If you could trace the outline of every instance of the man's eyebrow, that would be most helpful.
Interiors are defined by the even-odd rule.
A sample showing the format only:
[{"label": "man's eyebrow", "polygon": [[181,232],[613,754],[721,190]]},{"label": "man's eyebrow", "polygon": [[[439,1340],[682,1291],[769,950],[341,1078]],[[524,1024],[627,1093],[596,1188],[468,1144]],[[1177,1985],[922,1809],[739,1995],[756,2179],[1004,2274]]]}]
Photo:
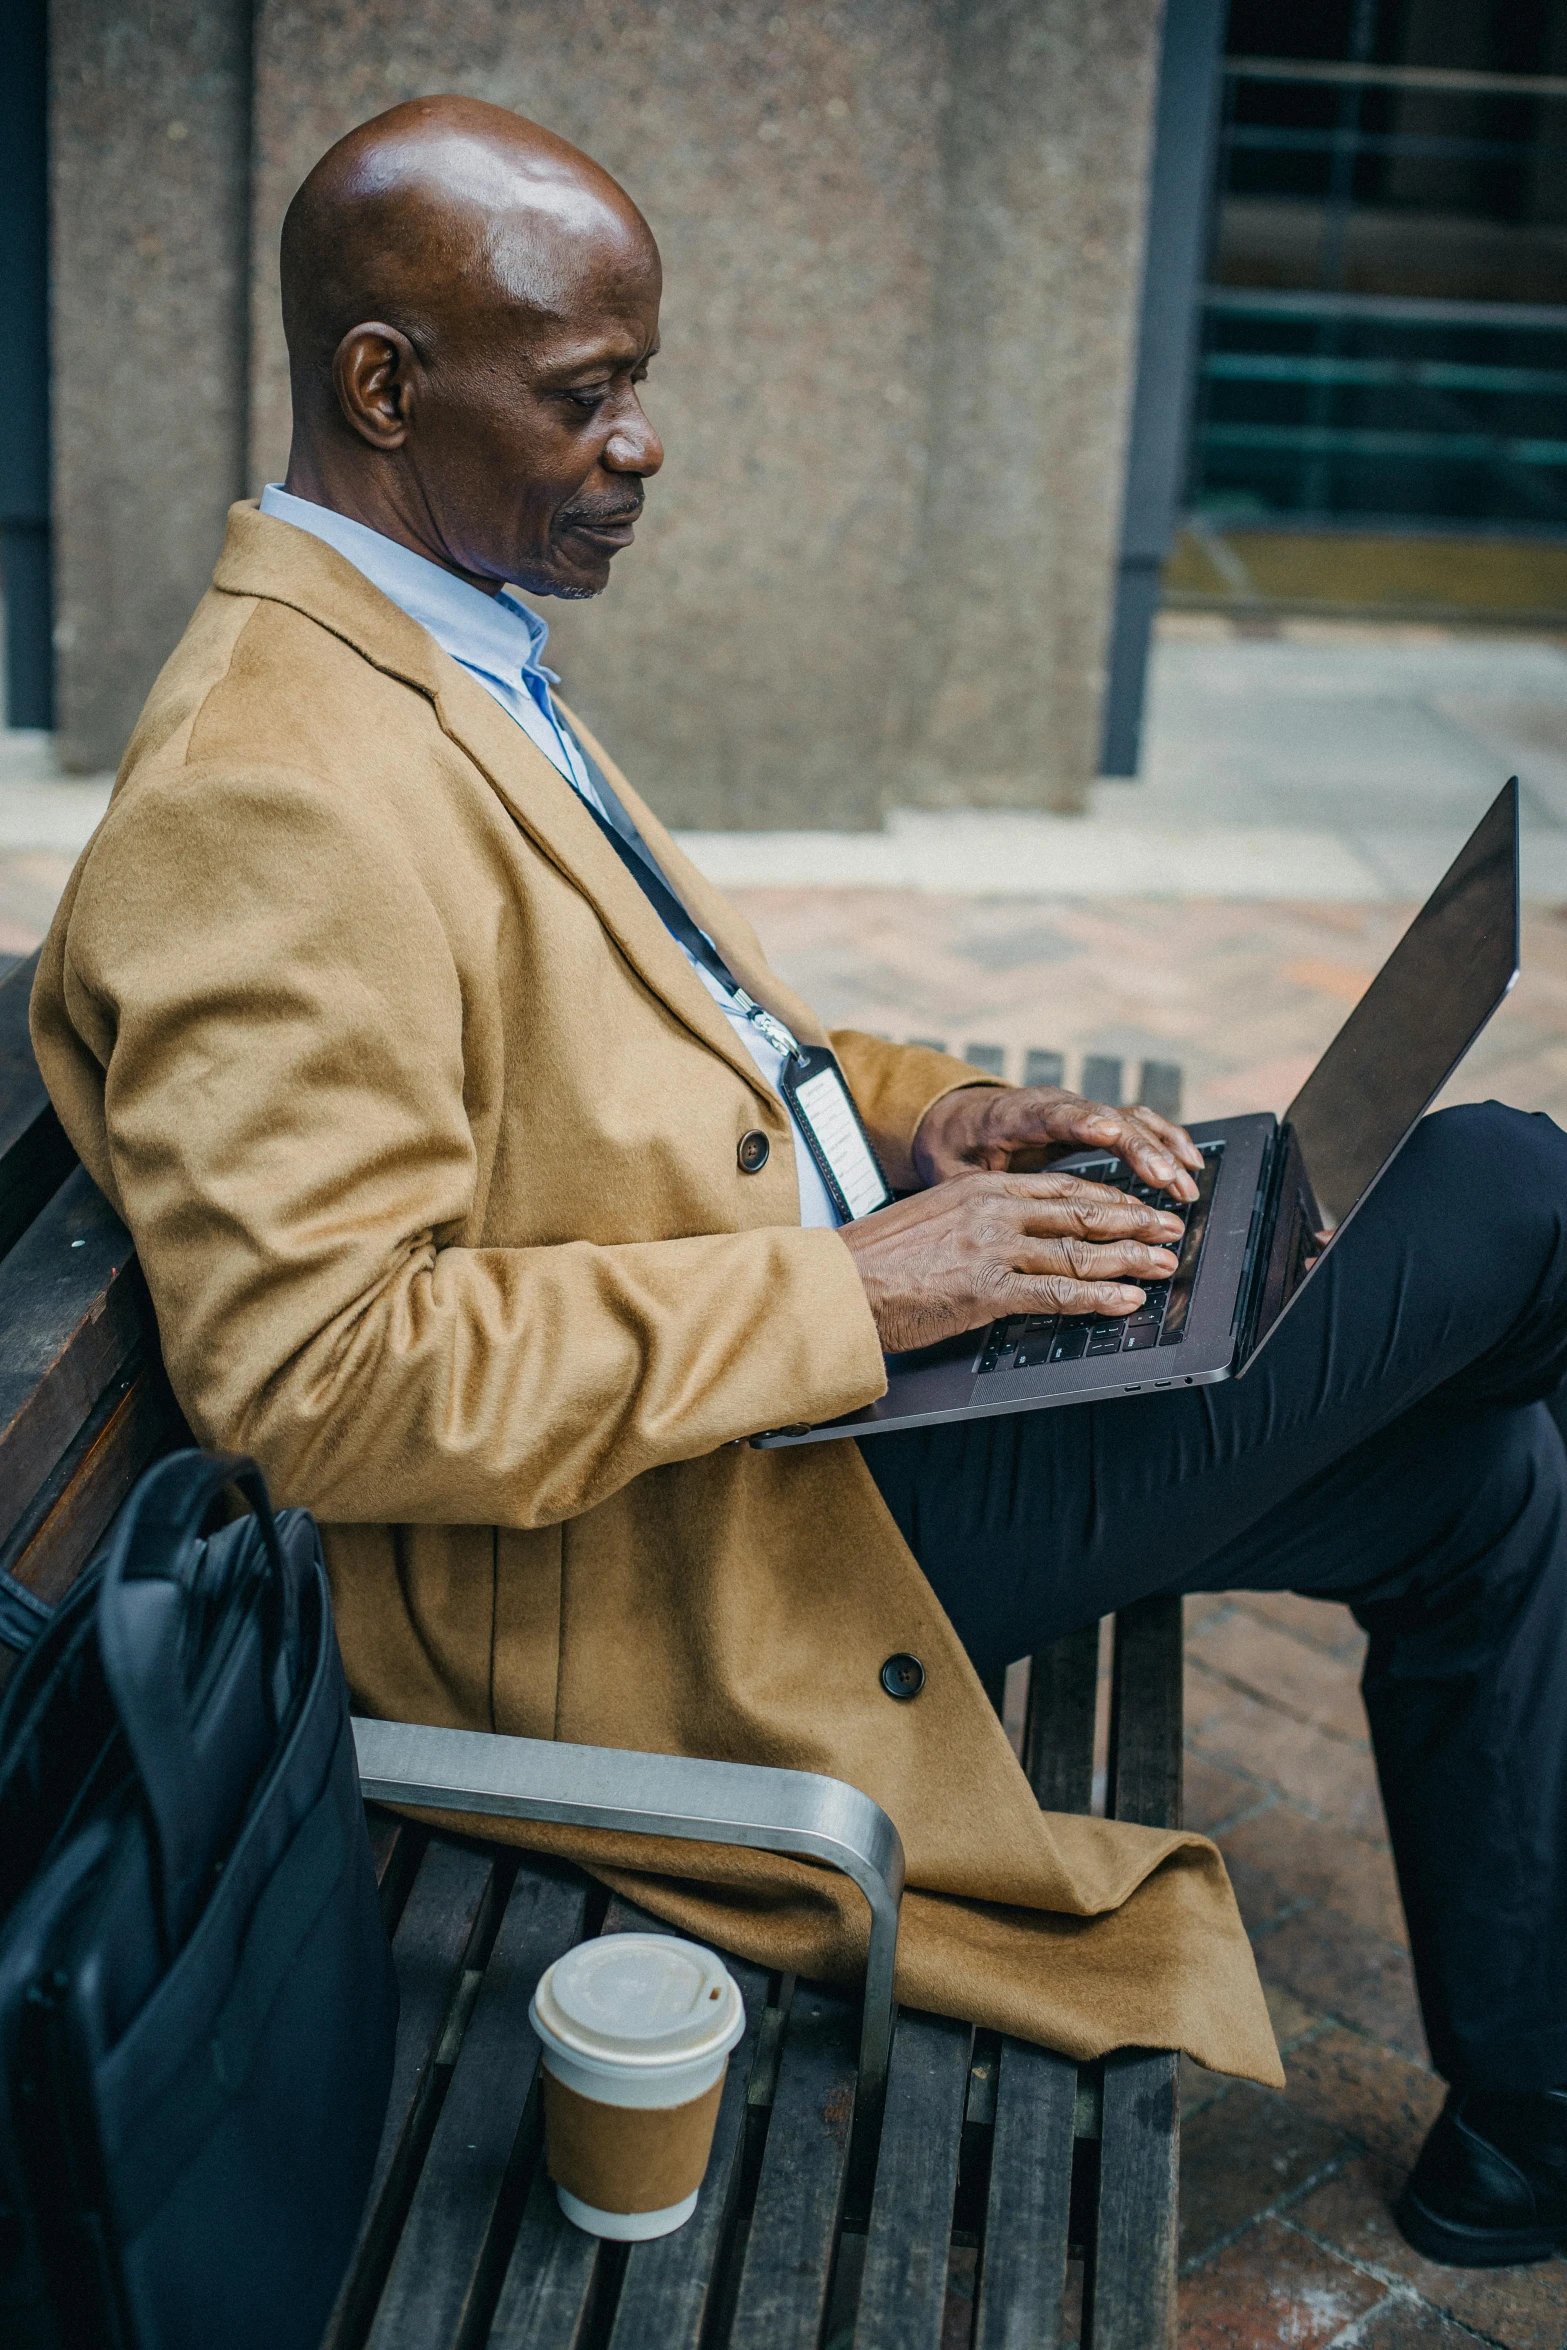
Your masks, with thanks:
[{"label": "man's eyebrow", "polygon": [[614,353],[603,350],[591,351],[579,356],[564,356],[543,370],[549,380],[566,383],[577,377],[608,371],[612,373],[627,367],[634,368],[645,365],[658,355],[662,344],[657,341],[645,352],[623,349]]}]

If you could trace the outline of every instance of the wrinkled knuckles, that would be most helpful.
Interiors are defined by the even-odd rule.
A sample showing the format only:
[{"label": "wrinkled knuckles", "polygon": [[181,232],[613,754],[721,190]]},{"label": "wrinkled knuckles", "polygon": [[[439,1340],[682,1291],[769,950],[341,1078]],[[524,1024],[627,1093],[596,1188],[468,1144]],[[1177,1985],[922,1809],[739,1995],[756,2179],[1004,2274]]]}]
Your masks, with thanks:
[{"label": "wrinkled knuckles", "polygon": [[1043,1276],[1031,1285],[1040,1311],[1077,1314],[1093,1310],[1093,1291],[1081,1283],[1062,1276]]},{"label": "wrinkled knuckles", "polygon": [[1081,1239],[1067,1238],[1057,1244],[1072,1274],[1088,1282],[1096,1275],[1111,1269],[1105,1265],[1101,1244]]},{"label": "wrinkled knuckles", "polygon": [[1074,1205],[1074,1220],[1080,1231],[1086,1234],[1097,1231],[1116,1233],[1129,1219],[1129,1213],[1124,1203],[1115,1206],[1109,1199],[1103,1201],[1093,1200]]}]

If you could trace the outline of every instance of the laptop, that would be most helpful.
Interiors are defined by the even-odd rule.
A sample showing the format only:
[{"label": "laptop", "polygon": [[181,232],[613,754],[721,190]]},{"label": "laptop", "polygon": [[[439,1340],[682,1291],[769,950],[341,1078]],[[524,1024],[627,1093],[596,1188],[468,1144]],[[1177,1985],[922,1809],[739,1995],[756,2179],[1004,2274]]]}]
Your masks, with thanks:
[{"label": "laptop", "polygon": [[1145,1305],[1127,1319],[1017,1315],[918,1351],[887,1356],[888,1389],[878,1402],[828,1423],[776,1430],[751,1441],[780,1446],[1208,1384],[1246,1374],[1516,980],[1519,968],[1518,781],[1507,783],[1285,1112],[1224,1118],[1189,1128],[1204,1162],[1190,1206],[1151,1190],[1104,1150],[1078,1152],[1051,1164],[1184,1216],[1176,1273],[1147,1287]]}]

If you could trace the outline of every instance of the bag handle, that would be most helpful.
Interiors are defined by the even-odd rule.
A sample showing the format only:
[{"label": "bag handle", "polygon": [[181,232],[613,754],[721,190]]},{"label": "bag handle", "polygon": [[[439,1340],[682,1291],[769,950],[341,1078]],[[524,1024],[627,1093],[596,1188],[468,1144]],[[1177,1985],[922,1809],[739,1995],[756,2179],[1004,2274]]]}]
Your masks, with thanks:
[{"label": "bag handle", "polygon": [[225,1487],[234,1486],[249,1500],[267,1552],[281,1611],[282,1654],[295,1654],[299,1635],[299,1595],[279,1541],[265,1482],[256,1463],[246,1457],[185,1450],[157,1463],[136,1486],[111,1536],[98,1600],[98,1632],[103,1669],[150,1807],[159,1848],[163,1925],[171,1949],[196,1893],[206,1850],[196,1830],[201,1806],[193,1800],[200,1768],[189,1724],[183,1641],[191,1548],[210,1504]]}]

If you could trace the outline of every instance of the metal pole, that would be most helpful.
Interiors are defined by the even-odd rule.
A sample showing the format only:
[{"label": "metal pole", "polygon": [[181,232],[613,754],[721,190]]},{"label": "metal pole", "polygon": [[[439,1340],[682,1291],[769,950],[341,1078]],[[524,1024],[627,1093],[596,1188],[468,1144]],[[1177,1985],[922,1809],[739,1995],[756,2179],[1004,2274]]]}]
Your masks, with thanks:
[{"label": "metal pole", "polygon": [[1200,322],[1200,298],[1206,257],[1227,0],[1168,0],[1161,52],[1150,179],[1136,378],[1128,456],[1121,543],[1110,640],[1101,774],[1132,778],[1138,771],[1148,652],[1163,563],[1168,551],[1185,472]]},{"label": "metal pole", "polygon": [[[1353,203],[1355,165],[1359,146],[1365,85],[1359,81],[1343,84],[1339,97],[1319,258],[1319,284],[1325,291],[1342,292],[1346,273],[1348,224]],[[1351,30],[1349,62],[1355,66],[1370,61],[1375,42],[1380,0],[1358,0]],[[1307,513],[1320,513],[1328,506],[1332,480],[1331,459],[1324,453],[1310,459],[1302,482],[1301,507]],[[1329,424],[1335,392],[1325,370],[1308,395],[1308,428],[1320,430]],[[1342,323],[1325,318],[1317,334],[1317,356],[1326,361],[1342,353],[1345,337]]]}]

